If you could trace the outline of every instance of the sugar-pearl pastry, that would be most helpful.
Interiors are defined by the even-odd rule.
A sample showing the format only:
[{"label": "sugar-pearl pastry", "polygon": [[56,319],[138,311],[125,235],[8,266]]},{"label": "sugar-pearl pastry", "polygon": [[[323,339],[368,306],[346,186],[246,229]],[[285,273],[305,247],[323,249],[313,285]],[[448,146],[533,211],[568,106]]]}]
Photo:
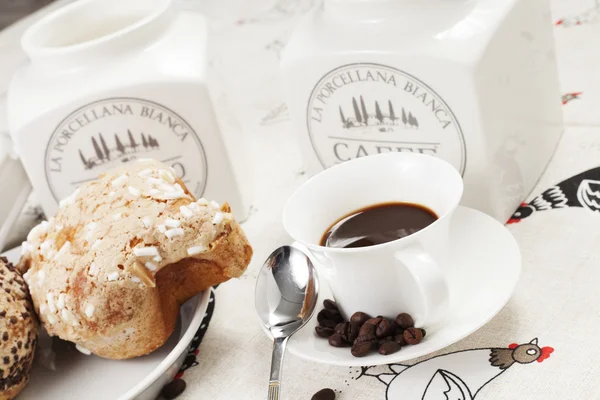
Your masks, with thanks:
[{"label": "sugar-pearl pastry", "polygon": [[252,249],[227,204],[217,207],[203,199],[197,202],[181,180],[176,178],[168,166],[153,160],[144,160],[107,172],[98,179],[84,184],[63,203],[55,217],[30,231],[19,267],[27,272],[31,296],[41,322],[48,333],[77,344],[79,348],[105,358],[124,359],[148,354],[162,345],[173,331],[181,305],[197,293],[242,274],[250,262]]},{"label": "sugar-pearl pastry", "polygon": [[0,293],[0,399],[13,399],[24,388],[28,381],[38,335],[38,326],[26,283],[20,272],[4,257],[0,257],[0,280],[1,284]]}]

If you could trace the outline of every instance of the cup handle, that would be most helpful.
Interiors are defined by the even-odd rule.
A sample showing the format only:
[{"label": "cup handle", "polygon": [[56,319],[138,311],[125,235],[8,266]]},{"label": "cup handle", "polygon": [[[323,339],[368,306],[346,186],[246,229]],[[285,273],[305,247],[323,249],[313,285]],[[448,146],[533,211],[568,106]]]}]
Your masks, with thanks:
[{"label": "cup handle", "polygon": [[447,281],[438,264],[429,253],[419,245],[415,245],[395,252],[395,257],[408,271],[416,282],[423,309],[422,316],[420,316],[421,321],[416,323],[420,325],[436,323],[445,315],[449,305],[449,290]]}]

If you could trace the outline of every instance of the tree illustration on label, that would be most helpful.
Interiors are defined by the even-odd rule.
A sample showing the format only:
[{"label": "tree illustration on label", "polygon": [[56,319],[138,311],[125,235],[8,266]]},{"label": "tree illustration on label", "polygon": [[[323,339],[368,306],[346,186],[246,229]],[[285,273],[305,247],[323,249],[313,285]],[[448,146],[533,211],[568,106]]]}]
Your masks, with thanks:
[{"label": "tree illustration on label", "polygon": [[352,126],[349,120],[348,121],[345,117],[342,109],[340,105],[339,109],[340,117],[344,128],[348,128]]},{"label": "tree illustration on label", "polygon": [[365,104],[362,96],[360,96],[361,109],[363,117],[363,121],[364,121],[366,125],[370,125],[369,116],[367,112]]},{"label": "tree illustration on label", "polygon": [[[95,157],[86,158],[83,151],[79,148],[79,155],[82,163],[86,170],[92,169],[97,166],[105,164],[112,161],[128,162],[135,158],[131,156],[141,152],[147,152],[159,149],[159,143],[152,135],[140,133],[141,141],[141,145],[137,142],[132,131],[127,129],[127,140],[122,140],[116,132],[114,135],[114,147],[110,147],[100,132],[98,138],[91,136],[91,143]],[[124,146],[124,142],[129,144]],[[113,156],[111,160],[111,153]]]},{"label": "tree illustration on label", "polygon": [[128,135],[130,143],[130,147],[135,151],[138,145],[135,141],[132,134],[130,130],[128,128]]},{"label": "tree illustration on label", "polygon": [[388,100],[389,116],[390,120],[395,124],[395,122],[397,119],[397,117],[395,115],[395,114],[391,100]]},{"label": "tree illustration on label", "polygon": [[383,123],[383,115],[381,112],[378,102],[376,100],[375,105],[376,112],[375,115],[377,119],[381,123]]},{"label": "tree illustration on label", "polygon": [[408,123],[410,126],[414,126],[414,127],[418,128],[418,123],[415,117],[409,112],[408,119]]},{"label": "tree illustration on label", "polygon": [[89,160],[86,159],[81,151],[82,150],[79,150],[79,154],[82,162],[83,163],[86,170],[94,167],[94,163]]},{"label": "tree illustration on label", "polygon": [[359,109],[355,98],[353,96],[352,103],[353,101],[353,106],[356,119],[356,122],[359,124],[355,126],[360,126],[360,123],[362,123],[362,117]]},{"label": "tree illustration on label", "polygon": [[[394,127],[400,126],[400,120],[396,114],[391,100],[388,100],[388,114],[383,112],[378,100],[374,101],[374,113],[369,113],[363,96],[359,96],[358,101],[354,96],[352,99],[352,105],[354,114],[354,118],[345,116],[342,106],[339,106],[339,113],[343,128],[347,129],[360,128],[364,131],[368,127],[377,127],[377,131],[384,132],[389,132],[394,131]],[[402,107],[402,119],[405,129],[418,128],[419,126],[417,119],[410,111],[408,112]]]},{"label": "tree illustration on label", "polygon": [[100,140],[102,147],[103,150],[107,160],[110,160],[110,152],[102,135],[101,133],[100,136]]},{"label": "tree illustration on label", "polygon": [[98,144],[94,137],[92,137],[92,143],[97,157],[99,161],[103,162],[104,158],[104,156],[98,145]]},{"label": "tree illustration on label", "polygon": [[125,154],[125,148],[121,142],[117,134],[115,134],[115,138],[116,146],[117,150],[121,153],[121,155]]}]

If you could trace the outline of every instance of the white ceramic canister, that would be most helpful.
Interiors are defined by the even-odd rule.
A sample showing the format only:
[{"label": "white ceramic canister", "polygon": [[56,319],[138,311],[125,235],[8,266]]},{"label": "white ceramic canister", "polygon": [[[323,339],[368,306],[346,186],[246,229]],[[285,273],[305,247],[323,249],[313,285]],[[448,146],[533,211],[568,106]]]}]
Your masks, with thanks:
[{"label": "white ceramic canister", "polygon": [[[54,214],[61,199],[69,195],[81,183],[94,179],[105,170],[142,158],[154,158],[169,164],[197,197],[206,197],[219,202],[229,202],[238,219],[245,219],[248,209],[248,192],[241,189],[249,186],[250,172],[236,151],[234,164],[219,127],[207,85],[207,22],[202,13],[175,11],[170,0],[80,0],[51,13],[34,24],[23,35],[22,46],[30,60],[16,72],[9,88],[8,99],[9,128],[17,152],[47,216]],[[240,137],[226,142],[242,147]]]},{"label": "white ceramic canister", "polygon": [[297,26],[284,52],[281,66],[291,118],[310,174],[353,158],[394,151],[417,152],[441,157],[456,167],[464,178],[465,190],[462,204],[481,210],[504,223],[531,190],[551,158],[562,132],[562,119],[552,27],[548,0],[325,0],[324,4]]}]

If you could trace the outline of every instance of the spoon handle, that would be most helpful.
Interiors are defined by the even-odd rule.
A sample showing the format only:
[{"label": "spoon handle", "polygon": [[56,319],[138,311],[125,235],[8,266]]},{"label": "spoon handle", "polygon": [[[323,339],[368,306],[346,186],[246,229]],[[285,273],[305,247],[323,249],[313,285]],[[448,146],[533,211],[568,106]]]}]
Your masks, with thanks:
[{"label": "spoon handle", "polygon": [[279,400],[280,396],[280,383],[283,360],[285,349],[288,339],[288,337],[281,338],[277,338],[274,340],[273,347],[271,367],[268,397],[268,400]]}]

